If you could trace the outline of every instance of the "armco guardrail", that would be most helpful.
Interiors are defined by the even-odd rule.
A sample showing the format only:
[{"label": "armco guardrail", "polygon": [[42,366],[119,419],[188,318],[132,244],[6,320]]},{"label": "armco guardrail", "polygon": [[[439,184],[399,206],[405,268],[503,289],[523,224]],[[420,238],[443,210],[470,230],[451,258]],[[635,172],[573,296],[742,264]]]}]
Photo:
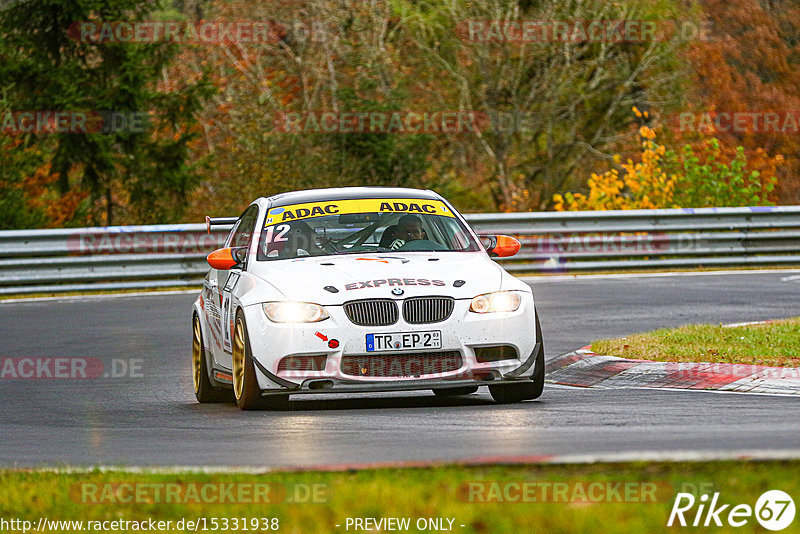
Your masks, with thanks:
[{"label": "armco guardrail", "polygon": [[[557,272],[651,268],[720,267],[762,265],[800,265],[800,206],[780,207],[722,208],[612,211],[596,212],[556,212],[466,215],[470,223],[479,233],[500,233],[517,236],[524,246],[517,256],[502,261],[508,271],[551,273]],[[5,231],[0,232],[0,294],[76,291],[90,289],[120,289],[186,286],[198,286],[208,268],[204,257],[212,250],[222,246],[228,231],[224,229],[206,233],[204,224]]]},{"label": "armco guardrail", "polygon": [[18,294],[40,292],[63,292],[96,289],[126,289],[187,286],[199,286],[208,267],[205,258],[210,251],[223,246],[228,230],[216,229],[207,235],[205,224],[103,227],[70,229],[0,231],[0,294]]}]

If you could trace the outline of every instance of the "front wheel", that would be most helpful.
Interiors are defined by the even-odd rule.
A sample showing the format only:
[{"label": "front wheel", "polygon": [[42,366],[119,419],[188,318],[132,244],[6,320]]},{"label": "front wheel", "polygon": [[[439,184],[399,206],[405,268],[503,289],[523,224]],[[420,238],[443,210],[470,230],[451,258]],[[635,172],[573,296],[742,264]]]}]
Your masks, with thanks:
[{"label": "front wheel", "polygon": [[239,311],[236,316],[232,355],[232,363],[233,371],[232,375],[234,395],[238,407],[242,410],[255,410],[264,409],[264,404],[258,384],[252,359],[249,338],[243,314]]},{"label": "front wheel", "polygon": [[[544,346],[539,336],[541,344],[534,365],[534,373],[530,381],[521,381],[517,383],[507,384],[498,384],[489,386],[490,394],[495,401],[502,404],[513,403],[539,398],[543,392],[545,377],[545,369]],[[535,321],[537,332],[541,332],[537,313]]]},{"label": "front wheel", "polygon": [[232,354],[233,366],[233,387],[236,403],[241,410],[258,410],[271,409],[276,410],[288,408],[289,394],[271,396],[264,398],[257,381],[255,366],[253,360],[249,337],[243,313],[239,310],[236,316]]},{"label": "front wheel", "polygon": [[520,383],[493,385],[489,386],[490,393],[495,402],[502,404],[517,403],[525,400],[529,400],[537,398],[541,395],[541,390],[534,381],[525,381]]}]

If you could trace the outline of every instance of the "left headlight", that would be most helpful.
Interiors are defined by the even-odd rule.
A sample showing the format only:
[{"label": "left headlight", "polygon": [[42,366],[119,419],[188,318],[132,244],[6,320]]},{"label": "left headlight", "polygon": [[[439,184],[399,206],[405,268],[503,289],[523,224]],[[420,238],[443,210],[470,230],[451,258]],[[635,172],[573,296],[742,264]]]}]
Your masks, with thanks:
[{"label": "left headlight", "polygon": [[265,313],[270,320],[277,323],[309,323],[318,322],[329,318],[329,314],[325,308],[317,304],[301,302],[293,302],[270,302],[262,304]]},{"label": "left headlight", "polygon": [[473,298],[470,307],[470,311],[480,314],[498,312],[512,312],[517,310],[521,303],[521,299],[518,293],[510,291],[501,291],[477,296]]}]

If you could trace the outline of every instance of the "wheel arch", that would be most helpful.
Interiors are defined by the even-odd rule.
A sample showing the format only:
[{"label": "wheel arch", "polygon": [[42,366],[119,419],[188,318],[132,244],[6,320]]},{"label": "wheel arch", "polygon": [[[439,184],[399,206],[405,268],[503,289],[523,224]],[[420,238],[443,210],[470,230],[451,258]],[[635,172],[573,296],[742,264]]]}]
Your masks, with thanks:
[{"label": "wheel arch", "polygon": [[[258,358],[251,354],[257,376],[259,375],[269,381],[265,384],[259,380],[262,385],[268,385],[269,387],[264,389],[277,389],[286,390],[287,393],[300,388],[300,384],[291,381],[278,376],[273,372],[266,368]],[[240,315],[245,322],[247,337],[251,336],[251,330],[247,322],[247,317],[244,309],[251,306],[245,306],[238,302],[235,307],[235,311],[233,315],[236,321]],[[252,340],[248,340],[250,344],[252,351]]]}]

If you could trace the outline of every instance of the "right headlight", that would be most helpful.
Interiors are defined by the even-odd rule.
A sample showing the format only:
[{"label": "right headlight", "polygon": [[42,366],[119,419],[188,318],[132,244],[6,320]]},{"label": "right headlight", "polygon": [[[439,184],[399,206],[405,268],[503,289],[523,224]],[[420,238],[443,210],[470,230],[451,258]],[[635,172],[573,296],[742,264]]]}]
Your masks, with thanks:
[{"label": "right headlight", "polygon": [[318,322],[330,318],[327,310],[322,306],[312,303],[288,301],[289,302],[270,302],[262,304],[265,313],[270,320],[277,323],[309,323]]},{"label": "right headlight", "polygon": [[481,314],[487,313],[504,312],[512,312],[517,310],[521,303],[521,298],[518,293],[511,291],[500,291],[476,296],[472,300],[469,311]]}]

